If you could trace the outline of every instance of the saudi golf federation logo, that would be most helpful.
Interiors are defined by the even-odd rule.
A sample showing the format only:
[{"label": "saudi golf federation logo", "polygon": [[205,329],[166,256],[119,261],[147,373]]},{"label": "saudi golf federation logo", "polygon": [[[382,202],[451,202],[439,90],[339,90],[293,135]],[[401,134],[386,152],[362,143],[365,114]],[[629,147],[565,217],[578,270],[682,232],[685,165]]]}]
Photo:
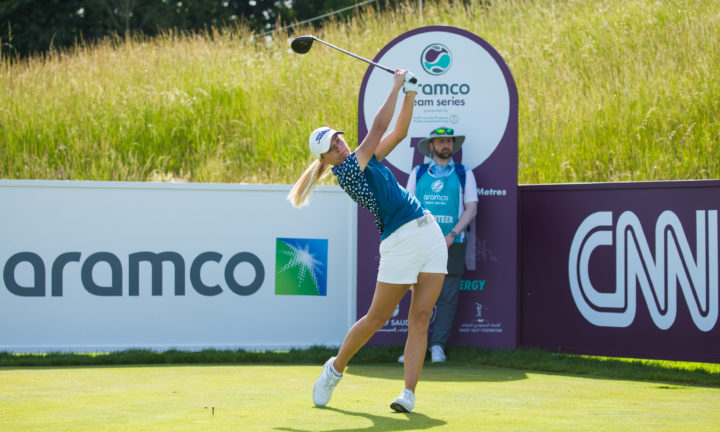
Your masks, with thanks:
[{"label": "saudi golf federation logo", "polygon": [[430,74],[435,76],[444,74],[449,70],[452,64],[452,55],[449,49],[444,45],[438,43],[434,43],[426,47],[421,54],[421,64],[424,70]]},{"label": "saudi golf federation logo", "polygon": [[482,316],[483,306],[482,304],[476,302],[475,304],[476,308],[476,313],[475,318],[478,323],[482,323],[484,320]]},{"label": "saudi golf federation logo", "polygon": [[276,238],[276,256],[275,295],[296,295],[327,296],[327,288],[328,239],[310,239]]},{"label": "saudi golf federation logo", "polygon": [[444,184],[442,180],[435,180],[431,185],[431,190],[436,193],[438,193],[443,190],[444,186]]}]

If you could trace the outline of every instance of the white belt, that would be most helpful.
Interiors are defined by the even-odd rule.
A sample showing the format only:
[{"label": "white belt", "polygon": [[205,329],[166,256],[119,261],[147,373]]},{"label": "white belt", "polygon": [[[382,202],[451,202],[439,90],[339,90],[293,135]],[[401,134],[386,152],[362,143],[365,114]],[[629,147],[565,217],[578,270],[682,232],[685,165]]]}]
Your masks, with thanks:
[{"label": "white belt", "polygon": [[427,213],[421,217],[414,220],[408,222],[397,229],[396,232],[406,229],[416,227],[421,227],[429,224],[434,222],[434,218],[431,213]]}]

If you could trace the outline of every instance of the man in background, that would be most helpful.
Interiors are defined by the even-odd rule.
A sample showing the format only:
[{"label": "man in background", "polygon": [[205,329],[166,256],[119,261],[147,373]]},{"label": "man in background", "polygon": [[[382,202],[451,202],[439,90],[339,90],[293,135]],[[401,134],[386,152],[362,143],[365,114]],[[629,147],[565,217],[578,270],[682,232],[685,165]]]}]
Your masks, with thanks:
[{"label": "man in background", "polygon": [[[451,156],[460,149],[466,137],[454,135],[453,128],[440,127],[433,130],[428,137],[419,142],[418,150],[429,159],[429,162],[414,167],[408,181],[407,190],[418,198],[422,205],[432,213],[442,230],[448,249],[448,273],[445,278],[441,293],[436,303],[436,315],[432,325],[428,344],[432,362],[445,362],[447,343],[451,333],[459,296],[459,285],[465,270],[465,257],[467,246],[466,230],[477,213],[477,186],[472,170],[454,161]],[[405,358],[401,356],[398,361],[403,362]]]}]

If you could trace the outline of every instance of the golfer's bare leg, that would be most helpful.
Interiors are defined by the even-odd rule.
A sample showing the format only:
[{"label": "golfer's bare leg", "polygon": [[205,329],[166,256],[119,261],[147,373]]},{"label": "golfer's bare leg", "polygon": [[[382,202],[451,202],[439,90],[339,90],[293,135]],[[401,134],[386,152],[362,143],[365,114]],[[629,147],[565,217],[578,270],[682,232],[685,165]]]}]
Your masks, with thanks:
[{"label": "golfer's bare leg", "polygon": [[394,311],[397,305],[410,287],[408,284],[391,284],[377,281],[376,287],[372,302],[367,314],[355,323],[349,331],[345,338],[336,358],[333,364],[337,372],[342,373],[350,360],[355,354],[370,338],[376,331],[383,327]]},{"label": "golfer's bare leg", "polygon": [[442,288],[445,274],[433,273],[419,273],[418,280],[413,289],[408,321],[408,334],[404,354],[404,366],[405,388],[410,389],[414,392],[422,369],[427,347],[427,333],[433,308]]}]

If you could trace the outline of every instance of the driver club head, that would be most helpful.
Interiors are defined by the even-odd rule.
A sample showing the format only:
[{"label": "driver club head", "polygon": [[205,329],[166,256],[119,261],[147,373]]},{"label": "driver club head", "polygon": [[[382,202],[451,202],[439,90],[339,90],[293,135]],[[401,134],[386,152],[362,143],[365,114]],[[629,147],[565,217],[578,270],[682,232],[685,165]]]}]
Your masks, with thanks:
[{"label": "driver club head", "polygon": [[291,49],[295,52],[299,54],[305,54],[310,50],[315,39],[315,37],[310,35],[300,36],[295,38],[291,43]]},{"label": "driver club head", "polygon": [[[314,41],[318,41],[320,43],[328,46],[343,53],[351,56],[357,59],[384,70],[392,74],[396,72],[392,69],[350,52],[310,35],[303,35],[293,39],[291,43],[291,49],[298,54],[305,54],[310,50]],[[413,83],[417,82],[416,77],[408,80]]]}]

